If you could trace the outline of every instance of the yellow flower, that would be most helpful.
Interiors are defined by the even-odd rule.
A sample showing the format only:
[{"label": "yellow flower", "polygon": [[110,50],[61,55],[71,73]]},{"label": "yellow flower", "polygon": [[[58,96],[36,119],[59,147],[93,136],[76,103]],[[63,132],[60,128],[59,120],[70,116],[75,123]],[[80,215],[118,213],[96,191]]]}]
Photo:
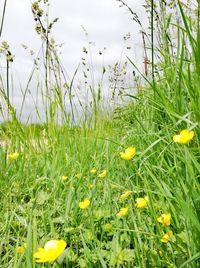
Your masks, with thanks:
[{"label": "yellow flower", "polygon": [[144,198],[136,198],[136,207],[138,208],[142,208],[146,207],[149,201],[149,199],[146,195]]},{"label": "yellow flower", "polygon": [[163,257],[164,254],[163,251],[160,250],[159,253],[160,257]]},{"label": "yellow flower", "polygon": [[16,253],[23,254],[27,246],[26,242],[25,244],[24,242],[23,246],[18,246],[16,250],[18,252]]},{"label": "yellow flower", "polygon": [[132,191],[126,191],[122,193],[120,197],[121,200],[122,198],[122,200],[128,197],[132,194]]},{"label": "yellow flower", "polygon": [[165,214],[163,214],[159,217],[157,219],[158,222],[164,224],[162,225],[169,226],[171,223],[171,214],[169,213]]},{"label": "yellow flower", "polygon": [[173,137],[173,141],[180,144],[185,144],[189,142],[189,141],[193,139],[194,135],[194,131],[190,131],[186,129],[185,129],[181,131],[179,135],[174,135]]},{"label": "yellow flower", "polygon": [[62,254],[65,249],[66,245],[66,242],[63,240],[50,240],[45,244],[44,248],[38,248],[38,250],[34,255],[35,261],[39,263],[52,262],[53,262]]},{"label": "yellow flower", "polygon": [[173,232],[172,231],[168,231],[167,233],[163,235],[163,237],[159,240],[163,243],[167,243],[170,242],[173,236]]},{"label": "yellow flower", "polygon": [[107,170],[103,170],[99,175],[98,177],[101,178],[103,178],[107,176]]},{"label": "yellow flower", "polygon": [[17,160],[18,156],[19,158],[19,153],[17,152],[15,152],[10,154],[9,153],[8,158],[11,160]]},{"label": "yellow flower", "polygon": [[91,175],[92,174],[96,174],[97,170],[94,168],[90,170]]},{"label": "yellow flower", "polygon": [[128,207],[124,207],[126,208],[121,208],[120,210],[116,215],[120,217],[124,217],[128,212],[129,208],[128,210]]},{"label": "yellow flower", "polygon": [[125,152],[120,152],[120,157],[125,160],[130,160],[134,157],[136,153],[136,149],[132,147],[127,147],[129,148],[125,149]]},{"label": "yellow flower", "polygon": [[79,202],[79,207],[82,209],[87,209],[88,208],[90,204],[90,200],[86,198],[86,199],[83,200],[85,201]]},{"label": "yellow flower", "polygon": [[61,176],[61,180],[64,181],[66,181],[68,178],[68,176]]},{"label": "yellow flower", "polygon": [[74,176],[78,179],[82,178],[81,177],[81,173],[78,173]]}]

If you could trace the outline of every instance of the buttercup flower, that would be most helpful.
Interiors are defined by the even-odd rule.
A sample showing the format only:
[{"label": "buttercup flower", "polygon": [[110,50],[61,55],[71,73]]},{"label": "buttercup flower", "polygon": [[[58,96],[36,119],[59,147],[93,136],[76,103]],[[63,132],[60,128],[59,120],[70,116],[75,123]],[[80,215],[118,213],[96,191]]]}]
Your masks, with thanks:
[{"label": "buttercup flower", "polygon": [[129,148],[125,149],[125,152],[120,152],[120,157],[125,160],[130,160],[134,157],[136,153],[136,149],[133,147],[127,147]]},{"label": "buttercup flower", "polygon": [[90,204],[90,200],[86,198],[86,199],[83,200],[85,201],[79,202],[79,207],[82,209],[87,209],[88,208]]},{"label": "buttercup flower", "polygon": [[132,191],[126,191],[122,193],[120,197],[121,201],[122,200],[128,197],[132,194]]},{"label": "buttercup flower", "polygon": [[53,262],[62,254],[65,249],[66,245],[66,242],[63,240],[50,240],[45,244],[44,248],[38,248],[38,250],[34,255],[35,261],[38,263]]},{"label": "buttercup flower", "polygon": [[81,177],[81,173],[78,173],[74,176],[78,179],[82,178]]},{"label": "buttercup flower", "polygon": [[90,170],[91,175],[92,174],[96,174],[97,170],[94,168]]},{"label": "buttercup flower", "polygon": [[128,212],[129,208],[128,210],[128,207],[124,207],[126,208],[121,208],[120,210],[116,215],[120,217],[124,217]]},{"label": "buttercup flower", "polygon": [[144,198],[136,198],[136,207],[138,208],[142,208],[146,207],[149,201],[149,199],[146,195]]},{"label": "buttercup flower", "polygon": [[189,142],[189,141],[193,139],[194,135],[194,131],[190,131],[186,129],[185,129],[181,131],[179,135],[174,135],[173,137],[173,141],[180,144],[185,144]]},{"label": "buttercup flower", "polygon": [[18,246],[16,250],[18,252],[16,253],[23,254],[27,246],[26,242],[25,244],[24,242],[23,246]]},{"label": "buttercup flower", "polygon": [[107,176],[107,170],[103,170],[98,176],[99,178],[103,178]]},{"label": "buttercup flower", "polygon": [[66,181],[68,178],[68,176],[61,176],[61,180],[64,181]]},{"label": "buttercup flower", "polygon": [[18,156],[19,158],[19,153],[17,152],[15,152],[10,154],[9,153],[8,158],[11,160],[17,160]]},{"label": "buttercup flower", "polygon": [[163,214],[159,217],[157,219],[158,222],[164,224],[162,225],[169,226],[171,223],[171,214],[169,213],[165,214]]},{"label": "buttercup flower", "polygon": [[171,231],[169,231],[165,234],[164,235],[160,240],[162,243],[166,243],[170,242],[173,236],[173,232]]}]

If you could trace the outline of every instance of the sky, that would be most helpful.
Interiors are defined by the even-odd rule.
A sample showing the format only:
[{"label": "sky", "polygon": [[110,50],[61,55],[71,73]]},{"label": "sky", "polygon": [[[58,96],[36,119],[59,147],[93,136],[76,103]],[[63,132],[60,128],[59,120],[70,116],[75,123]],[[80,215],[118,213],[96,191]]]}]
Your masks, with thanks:
[{"label": "sky", "polygon": [[[70,80],[73,74],[80,62],[82,57],[84,57],[83,48],[88,46],[88,42],[91,42],[91,50],[92,66],[95,83],[101,78],[102,66],[113,65],[121,59],[125,60],[127,55],[135,62],[140,64],[143,59],[143,53],[140,29],[136,23],[131,20],[131,16],[126,7],[119,7],[119,2],[115,0],[75,0],[71,1],[61,0],[50,0],[50,5],[49,9],[50,19],[59,18],[58,22],[55,25],[52,34],[58,44],[63,44],[60,50],[60,58]],[[19,112],[22,100],[21,88],[23,90],[29,78],[33,65],[33,59],[35,56],[30,56],[29,50],[33,50],[36,56],[41,47],[41,40],[34,30],[35,24],[31,10],[31,1],[27,0],[20,0],[16,1],[8,0],[2,37],[0,41],[8,41],[11,51],[15,56],[12,66],[12,73],[14,84],[12,95],[13,104]],[[126,1],[139,17],[144,27],[148,24],[143,5],[145,0]],[[31,114],[33,122],[35,120],[33,100],[35,92],[34,81],[30,86],[30,91],[33,97],[27,96],[26,102],[23,113],[24,118]],[[123,37],[129,32],[131,37],[125,44]],[[1,56],[0,60],[1,74],[5,67]],[[2,6],[4,1],[0,1],[0,12],[2,12]],[[103,51],[106,48],[104,55],[99,55],[99,51]],[[81,80],[81,71],[78,76],[77,80]],[[105,83],[104,93],[109,85]],[[22,44],[26,45],[29,49],[24,49]],[[83,28],[87,31],[88,36],[85,35]],[[131,47],[131,49],[126,49],[126,47]],[[82,98],[86,98],[83,93]]]}]

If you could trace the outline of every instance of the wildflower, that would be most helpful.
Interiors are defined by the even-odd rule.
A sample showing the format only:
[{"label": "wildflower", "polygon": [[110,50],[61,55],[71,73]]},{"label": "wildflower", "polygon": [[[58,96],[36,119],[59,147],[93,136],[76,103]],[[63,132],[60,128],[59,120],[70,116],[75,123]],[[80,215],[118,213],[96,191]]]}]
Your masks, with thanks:
[{"label": "wildflower", "polygon": [[126,191],[122,193],[120,197],[121,200],[122,198],[122,200],[128,197],[132,194],[132,191]]},{"label": "wildflower", "polygon": [[83,200],[85,201],[79,202],[79,207],[82,209],[87,209],[88,208],[90,204],[90,200],[86,198],[86,199]]},{"label": "wildflower", "polygon": [[97,170],[94,168],[93,167],[90,171],[91,174],[96,174]]},{"label": "wildflower", "polygon": [[78,179],[82,178],[81,177],[81,173],[78,173],[74,176]]},{"label": "wildflower", "polygon": [[127,215],[125,214],[127,214],[129,209],[127,208],[129,207],[124,207],[126,208],[121,208],[120,210],[116,215],[120,217],[123,217]]},{"label": "wildflower", "polygon": [[103,178],[107,176],[107,170],[103,170],[99,175],[98,177],[101,178]]},{"label": "wildflower", "polygon": [[136,207],[138,208],[142,208],[146,207],[149,201],[149,199],[146,195],[144,198],[136,198]]},{"label": "wildflower", "polygon": [[110,232],[111,231],[113,227],[111,223],[108,223],[102,226],[105,232]]},{"label": "wildflower", "polygon": [[171,241],[173,237],[173,232],[172,231],[168,231],[167,233],[163,235],[163,237],[159,240],[163,243],[167,243]]},{"label": "wildflower", "polygon": [[163,214],[159,217],[157,219],[158,222],[164,224],[162,225],[169,226],[171,223],[171,214],[169,213],[165,214]]},{"label": "wildflower", "polygon": [[16,253],[23,254],[27,246],[26,242],[25,244],[24,242],[23,246],[18,246],[16,250],[18,252]]},{"label": "wildflower", "polygon": [[179,135],[174,135],[173,137],[173,141],[180,144],[185,144],[189,142],[189,141],[193,139],[194,135],[194,131],[190,131],[186,129],[185,129],[181,131]]},{"label": "wildflower", "polygon": [[9,44],[5,41],[4,40],[1,44],[1,48],[5,49],[6,50],[10,49],[9,48]]},{"label": "wildflower", "polygon": [[50,240],[45,244],[44,248],[38,248],[38,250],[34,255],[35,261],[39,263],[52,262],[53,262],[62,254],[65,249],[66,245],[66,242],[63,240]]},{"label": "wildflower", "polygon": [[68,178],[68,176],[61,176],[61,180],[64,181],[66,181]]},{"label": "wildflower", "polygon": [[17,160],[18,156],[19,158],[19,153],[17,152],[15,152],[10,154],[9,153],[8,158],[11,160]]},{"label": "wildflower", "polygon": [[136,153],[136,149],[132,147],[127,147],[129,148],[125,149],[125,152],[120,152],[120,157],[125,160],[130,160],[134,157]]}]

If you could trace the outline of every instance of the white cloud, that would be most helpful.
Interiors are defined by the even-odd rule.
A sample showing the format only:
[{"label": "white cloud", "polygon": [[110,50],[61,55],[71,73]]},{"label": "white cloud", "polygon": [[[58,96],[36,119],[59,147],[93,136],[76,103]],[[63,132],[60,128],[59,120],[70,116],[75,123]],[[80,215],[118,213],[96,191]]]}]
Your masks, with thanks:
[{"label": "white cloud", "polygon": [[[139,32],[139,28],[137,24],[131,20],[131,15],[127,12],[126,8],[119,8],[119,2],[112,0],[75,0],[71,1],[61,0],[50,0],[50,18],[60,17],[56,25],[53,33],[58,43],[65,43],[62,49],[61,59],[66,69],[71,77],[82,57],[85,56],[82,51],[82,47],[87,45],[87,40],[81,27],[83,24],[89,35],[88,40],[96,43],[92,49],[93,53],[93,66],[96,78],[98,81],[98,74],[102,68],[102,56],[97,55],[99,51],[106,47],[105,58],[105,64],[112,64],[119,60],[124,44],[123,36],[129,31],[132,37],[127,44],[133,48],[132,50],[124,50],[124,56],[128,55],[135,60],[141,62],[142,54],[141,38]],[[25,44],[31,49],[37,52],[41,45],[40,38],[35,32],[34,28],[35,23],[32,16],[31,9],[31,3],[26,0],[20,0],[16,1],[8,1],[5,21],[5,25],[3,31],[2,40],[7,40],[15,57],[15,61],[13,65],[15,82],[14,87],[14,91],[15,103],[20,104],[20,84],[24,87],[30,74],[33,64],[32,59],[22,47],[22,44]],[[145,26],[147,22],[142,5],[145,0],[131,1],[127,1],[139,17]],[[32,82],[30,90],[35,92],[34,86]],[[26,109],[33,109],[30,104]],[[0,11],[2,11],[2,0],[0,6]],[[132,51],[136,48],[136,52]]]}]

